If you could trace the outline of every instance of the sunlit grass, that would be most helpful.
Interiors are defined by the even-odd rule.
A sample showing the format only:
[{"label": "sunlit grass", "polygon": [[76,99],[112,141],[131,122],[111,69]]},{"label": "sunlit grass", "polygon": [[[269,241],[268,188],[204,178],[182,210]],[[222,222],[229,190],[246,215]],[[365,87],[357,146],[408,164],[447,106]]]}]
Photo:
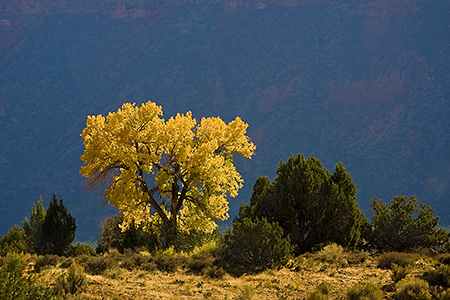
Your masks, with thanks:
[{"label": "sunlit grass", "polygon": [[[157,261],[160,256],[175,260],[176,268],[155,267],[148,271],[143,263],[132,268],[118,260],[100,274],[91,274],[87,272],[85,289],[81,293],[68,299],[131,299],[135,300],[148,299],[306,299],[324,299],[325,295],[330,299],[347,299],[348,291],[358,283],[369,283],[381,288],[386,298],[395,295],[395,281],[400,280],[393,270],[380,267],[379,263],[383,256],[375,255],[365,255],[364,259],[347,264],[341,262],[350,256],[359,254],[348,253],[339,249],[330,249],[314,254],[306,254],[294,259],[284,268],[277,270],[269,270],[256,274],[245,274],[239,277],[234,277],[224,272],[220,278],[209,276],[204,272],[192,272],[190,259],[194,257],[209,258],[209,253],[214,252],[214,245],[209,245],[196,249],[192,253],[179,255],[170,251],[161,251],[156,258],[154,253],[138,253],[121,256],[115,254],[104,257],[105,259],[128,260],[134,255],[142,255],[151,261],[145,264]],[[51,287],[55,286],[55,279],[61,274],[65,272],[64,264],[58,262],[54,265],[49,265],[40,272],[34,271],[38,284]],[[407,278],[419,278],[427,270],[432,270],[437,262],[424,258],[420,258],[417,263],[409,266]]]}]

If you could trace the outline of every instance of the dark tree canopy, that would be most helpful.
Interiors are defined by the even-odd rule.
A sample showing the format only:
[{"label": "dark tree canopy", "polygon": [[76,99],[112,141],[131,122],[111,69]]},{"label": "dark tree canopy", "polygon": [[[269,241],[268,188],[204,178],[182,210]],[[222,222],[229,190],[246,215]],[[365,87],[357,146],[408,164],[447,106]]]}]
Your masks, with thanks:
[{"label": "dark tree canopy", "polygon": [[414,196],[408,198],[405,196],[397,196],[387,204],[380,199],[373,198],[371,204],[374,214],[372,220],[372,234],[370,239],[373,246],[383,251],[405,251],[428,247],[439,247],[449,240],[449,233],[443,229],[437,229],[439,217],[433,217],[434,208],[418,201]]},{"label": "dark tree canopy", "polygon": [[47,244],[47,252],[60,255],[64,254],[64,252],[73,241],[75,237],[76,227],[76,223],[74,218],[64,205],[62,198],[58,201],[56,196],[54,193],[46,213],[45,219],[42,226],[42,230]]},{"label": "dark tree canopy", "polygon": [[26,217],[23,224],[24,231],[33,249],[37,253],[45,253],[46,243],[45,238],[44,238],[42,229],[45,218],[46,213],[43,204],[43,200],[41,195],[37,205],[33,204],[30,220]]},{"label": "dark tree canopy", "polygon": [[335,242],[345,247],[352,248],[360,241],[360,227],[361,213],[356,202],[356,191],[355,186],[350,176],[339,161],[333,174],[324,168],[318,159],[313,156],[306,158],[301,154],[296,155],[291,155],[286,163],[281,161],[276,172],[277,176],[272,183],[265,177],[260,177],[256,182],[251,200],[250,209],[243,208],[243,213],[260,218],[264,217],[271,221],[276,221],[283,229],[285,234],[290,236],[291,240],[295,246],[297,254],[305,252],[323,244]]},{"label": "dark tree canopy", "polygon": [[231,273],[236,275],[240,275],[244,273],[257,273],[270,268],[276,268],[287,263],[291,255],[292,247],[288,238],[283,237],[283,229],[275,222],[269,222],[265,219],[245,217],[241,215],[233,221],[233,229],[227,232],[224,237],[225,245],[223,252],[223,258],[225,268]]},{"label": "dark tree canopy", "polygon": [[53,194],[52,199],[48,207],[46,212],[43,206],[43,201],[41,197],[37,205],[33,205],[30,220],[26,217],[25,219],[23,227],[28,240],[35,252],[39,254],[52,254],[63,255],[75,238],[76,226],[75,218],[71,214],[64,205],[62,199],[58,200],[55,194]]},{"label": "dark tree canopy", "polygon": [[23,228],[16,224],[12,227],[4,237],[0,237],[0,256],[7,256],[8,253],[19,253],[23,252],[24,253],[29,252],[30,248],[25,232]]},{"label": "dark tree canopy", "polygon": [[152,251],[157,245],[157,235],[144,231],[134,224],[131,224],[125,231],[121,231],[120,224],[122,224],[123,215],[115,215],[117,216],[110,217],[103,221],[101,225],[102,229],[98,239],[98,242],[96,251],[99,253],[103,253],[109,251],[112,247],[123,253],[125,249],[130,249],[134,250],[142,247]]}]

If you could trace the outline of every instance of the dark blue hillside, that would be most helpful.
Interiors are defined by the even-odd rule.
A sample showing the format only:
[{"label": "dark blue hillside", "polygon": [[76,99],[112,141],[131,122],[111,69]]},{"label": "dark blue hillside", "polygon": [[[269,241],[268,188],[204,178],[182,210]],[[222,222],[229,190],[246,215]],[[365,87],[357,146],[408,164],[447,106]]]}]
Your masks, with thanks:
[{"label": "dark blue hillside", "polygon": [[239,116],[250,125],[249,132],[257,147],[253,160],[238,160],[237,164],[245,180],[245,186],[237,199],[231,199],[231,216],[235,214],[240,204],[249,199],[254,181],[260,174],[274,178],[279,159],[286,160],[290,153],[315,154],[331,172],[339,159],[352,176],[358,189],[357,200],[367,213],[372,196],[389,200],[396,195],[416,195],[419,200],[436,207],[442,225],[450,225],[450,147],[450,26],[448,1],[316,1],[291,0],[231,1],[172,1],[143,5],[138,1],[109,2],[89,1],[68,5],[53,1],[35,1],[32,7],[8,0],[0,5],[0,232],[3,236],[14,223],[21,223],[41,194],[47,206],[53,192],[62,198],[77,220],[79,241],[96,240],[101,219],[116,212],[102,200],[101,191],[85,191],[83,178],[78,174],[83,147],[80,135],[88,114],[106,114],[119,108],[123,102],[143,102],[151,99],[161,105],[166,117],[189,110],[197,117],[218,115],[227,121]]}]

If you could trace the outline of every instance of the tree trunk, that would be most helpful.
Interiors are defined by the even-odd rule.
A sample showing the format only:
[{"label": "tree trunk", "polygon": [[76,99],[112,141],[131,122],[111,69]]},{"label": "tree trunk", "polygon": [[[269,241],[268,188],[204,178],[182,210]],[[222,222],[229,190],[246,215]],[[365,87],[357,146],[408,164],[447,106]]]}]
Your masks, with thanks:
[{"label": "tree trunk", "polygon": [[176,216],[174,216],[168,221],[163,223],[161,231],[160,241],[162,249],[166,249],[170,247],[175,245],[177,238],[177,223]]}]

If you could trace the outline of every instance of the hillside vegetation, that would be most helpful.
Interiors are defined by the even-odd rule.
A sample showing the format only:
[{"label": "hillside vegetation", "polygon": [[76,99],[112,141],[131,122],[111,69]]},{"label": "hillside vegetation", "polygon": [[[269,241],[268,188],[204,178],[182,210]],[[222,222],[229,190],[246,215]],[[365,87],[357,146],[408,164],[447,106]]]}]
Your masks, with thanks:
[{"label": "hillside vegetation", "polygon": [[[223,234],[216,230],[212,232],[178,230],[169,244],[163,232],[151,230],[144,222],[137,224],[132,222],[123,227],[123,214],[105,220],[95,250],[86,244],[72,244],[76,227],[75,220],[55,194],[46,211],[41,198],[32,209],[30,219],[26,218],[23,226],[15,225],[6,236],[0,238],[0,299],[230,299],[399,299],[448,299],[450,292],[450,253],[449,232],[437,227],[439,218],[434,216],[434,209],[412,197],[397,196],[388,203],[373,198],[372,203],[374,214],[370,222],[359,209],[355,199],[355,188],[351,178],[340,162],[331,175],[314,156],[306,158],[300,154],[290,156],[286,163],[281,161],[274,182],[262,176],[256,181],[249,206],[242,203],[239,214],[233,221],[232,227]],[[49,227],[45,224],[57,224]]]},{"label": "hillside vegetation", "polygon": [[[315,253],[308,253],[291,260],[285,267],[278,269],[270,269],[257,274],[245,274],[239,277],[232,276],[226,273],[209,270],[198,272],[195,255],[201,255],[208,258],[206,247],[190,255],[165,252],[150,256],[148,252],[127,252],[124,256],[115,250],[104,256],[80,256],[75,259],[51,256],[21,256],[21,261],[29,266],[25,272],[35,276],[37,285],[47,287],[54,291],[64,291],[64,287],[68,286],[71,279],[61,287],[61,277],[66,275],[73,261],[83,267],[78,272],[85,276],[84,282],[74,294],[66,293],[54,294],[50,297],[68,299],[383,299],[447,299],[450,277],[449,255],[442,255],[436,259],[424,255],[392,252],[384,254],[369,254],[362,252],[345,252],[335,244]],[[412,289],[408,297],[402,296],[405,289]],[[1,277],[3,288],[7,287],[4,277]],[[363,293],[368,293],[368,298],[363,298]]]}]

